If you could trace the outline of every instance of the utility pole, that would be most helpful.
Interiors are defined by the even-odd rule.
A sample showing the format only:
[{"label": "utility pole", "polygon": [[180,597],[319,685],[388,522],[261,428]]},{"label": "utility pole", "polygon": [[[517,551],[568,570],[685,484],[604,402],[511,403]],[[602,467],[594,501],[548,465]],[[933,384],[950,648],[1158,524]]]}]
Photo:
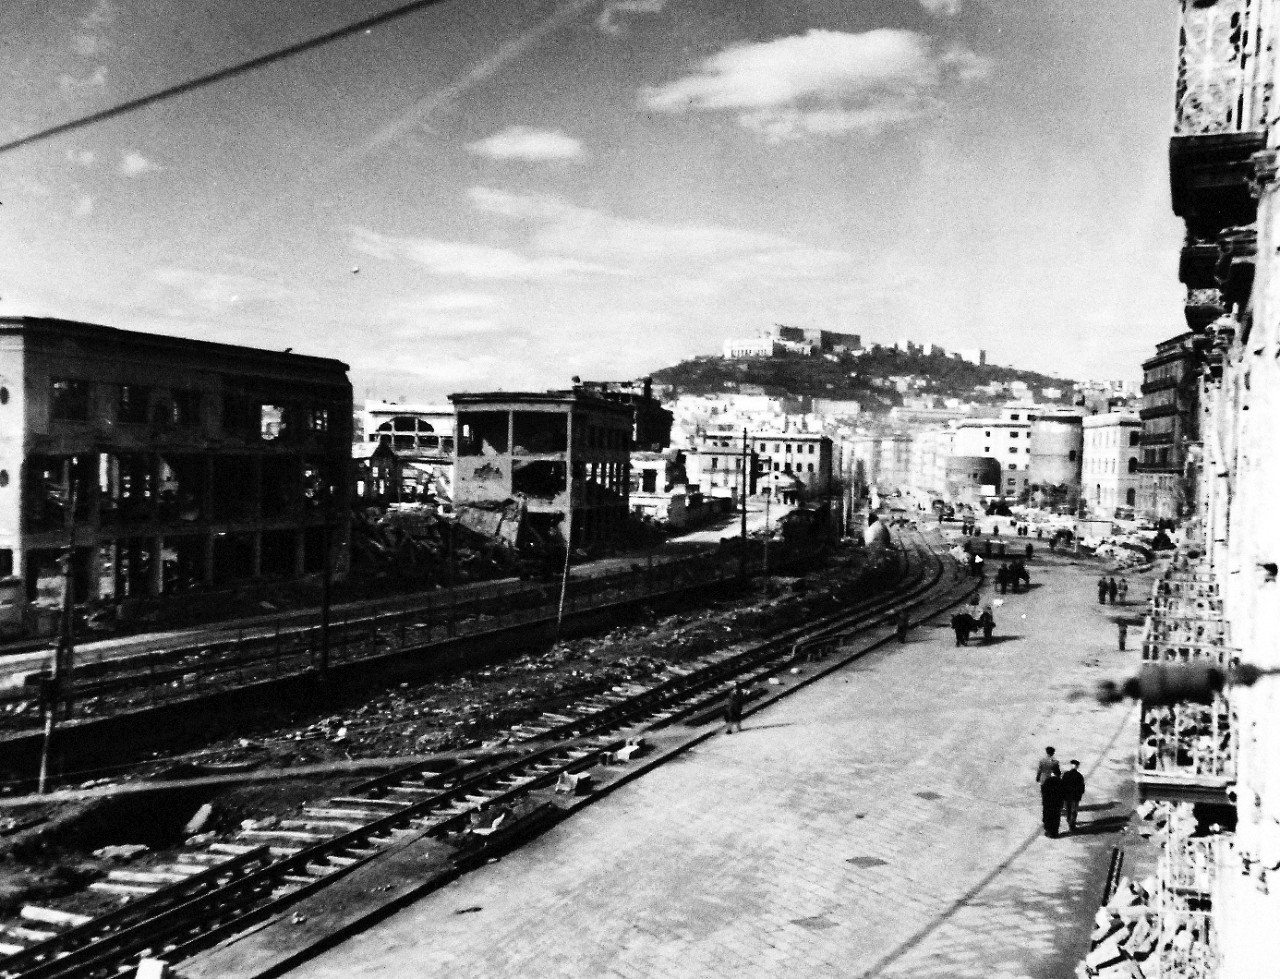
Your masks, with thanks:
[{"label": "utility pole", "polygon": [[749,470],[749,453],[748,432],[745,426],[743,430],[742,473],[740,539],[741,549],[740,572],[745,578],[747,573],[747,502],[750,478],[751,474]]},{"label": "utility pole", "polygon": [[75,514],[78,496],[73,478],[71,459],[67,458],[63,467],[63,491],[59,495],[64,503],[64,521],[68,534],[68,544],[63,567],[63,598],[60,634],[53,659],[52,675],[40,685],[45,716],[37,792],[43,795],[47,790],[50,761],[56,726],[56,716],[66,687],[66,709],[69,714],[72,707],[71,689],[71,673],[74,656],[74,588]]},{"label": "utility pole", "polygon": [[770,532],[770,510],[772,494],[778,484],[771,474],[770,480],[772,484],[765,496],[765,521],[763,543],[762,573],[766,597],[770,590],[769,580],[768,559]]},{"label": "utility pole", "polygon": [[566,442],[565,465],[568,496],[564,526],[565,553],[561,579],[553,646],[559,642],[567,594],[567,586],[570,570],[570,559],[572,547],[574,488],[575,480],[573,447],[574,443],[574,416],[571,410],[566,419]]},{"label": "utility pole", "polygon": [[332,572],[332,502],[329,488],[326,483],[322,488],[324,495],[323,504],[322,547],[323,564],[321,620],[321,644],[318,668],[320,680],[324,681],[328,679],[329,672]]}]

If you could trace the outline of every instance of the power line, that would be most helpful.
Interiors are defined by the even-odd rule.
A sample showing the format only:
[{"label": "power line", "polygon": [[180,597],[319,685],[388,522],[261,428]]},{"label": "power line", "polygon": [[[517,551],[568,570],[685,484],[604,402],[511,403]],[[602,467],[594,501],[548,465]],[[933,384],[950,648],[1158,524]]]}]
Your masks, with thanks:
[{"label": "power line", "polygon": [[257,69],[311,50],[441,3],[446,0],[414,0],[392,9],[326,33],[152,93],[27,135],[0,145],[1,154],[145,108],[152,105]]}]

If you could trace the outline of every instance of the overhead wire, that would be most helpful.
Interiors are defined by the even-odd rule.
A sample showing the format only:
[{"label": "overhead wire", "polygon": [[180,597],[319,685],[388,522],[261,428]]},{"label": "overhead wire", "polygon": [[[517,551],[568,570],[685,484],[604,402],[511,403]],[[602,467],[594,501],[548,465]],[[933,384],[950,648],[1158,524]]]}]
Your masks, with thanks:
[{"label": "overhead wire", "polygon": [[329,44],[350,36],[442,3],[447,0],[412,0],[394,8],[322,34],[176,84],[162,89],[0,144],[0,155],[5,153],[118,117],[258,69]]}]

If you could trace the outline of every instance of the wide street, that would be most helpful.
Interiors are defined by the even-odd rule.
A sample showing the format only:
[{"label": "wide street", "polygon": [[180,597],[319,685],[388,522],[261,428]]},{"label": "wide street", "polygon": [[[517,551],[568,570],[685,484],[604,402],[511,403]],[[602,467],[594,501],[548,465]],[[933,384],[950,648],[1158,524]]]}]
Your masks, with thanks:
[{"label": "wide street", "polygon": [[[1118,653],[1112,616],[1125,610],[1097,606],[1093,591],[1095,566],[1036,562],[1029,594],[1005,596],[993,644],[957,649],[944,620],[917,628],[905,646],[890,645],[747,720],[741,735],[719,736],[624,788],[511,855],[468,875],[295,971],[309,977],[476,977],[480,979],[730,979],[758,976],[944,979],[1061,979],[1084,952],[1106,865],[1130,808],[1129,764],[1137,732],[1132,709],[1100,707],[1081,693],[1103,677],[1120,677],[1134,667],[1134,653]],[[1062,761],[1078,757],[1090,783],[1079,833],[1053,840],[1043,837],[1033,770],[1046,744],[1055,744]]]}]

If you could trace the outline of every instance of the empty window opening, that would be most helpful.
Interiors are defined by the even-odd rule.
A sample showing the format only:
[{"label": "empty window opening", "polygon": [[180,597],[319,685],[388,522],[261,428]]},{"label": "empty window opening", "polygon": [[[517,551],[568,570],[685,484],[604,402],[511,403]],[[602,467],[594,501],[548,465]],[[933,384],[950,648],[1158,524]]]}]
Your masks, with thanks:
[{"label": "empty window opening", "polygon": [[88,381],[75,379],[54,379],[51,383],[51,415],[55,420],[87,421],[89,417],[90,386]]},{"label": "empty window opening", "polygon": [[119,385],[117,403],[117,422],[125,424],[145,424],[148,420],[148,414],[152,391],[149,386],[128,384]]},{"label": "empty window opening", "polygon": [[489,456],[507,453],[508,447],[508,414],[504,412],[459,412],[458,417],[458,437],[459,441],[458,454],[462,456]]},{"label": "empty window opening", "polygon": [[567,470],[565,462],[549,461],[531,461],[514,464],[512,470],[512,492],[536,499],[551,500],[566,490],[567,482]]},{"label": "empty window opening", "polygon": [[[513,418],[513,453],[518,455],[562,453],[568,449],[568,416],[558,413],[536,412],[515,412]],[[589,427],[588,433],[598,431]]]}]

